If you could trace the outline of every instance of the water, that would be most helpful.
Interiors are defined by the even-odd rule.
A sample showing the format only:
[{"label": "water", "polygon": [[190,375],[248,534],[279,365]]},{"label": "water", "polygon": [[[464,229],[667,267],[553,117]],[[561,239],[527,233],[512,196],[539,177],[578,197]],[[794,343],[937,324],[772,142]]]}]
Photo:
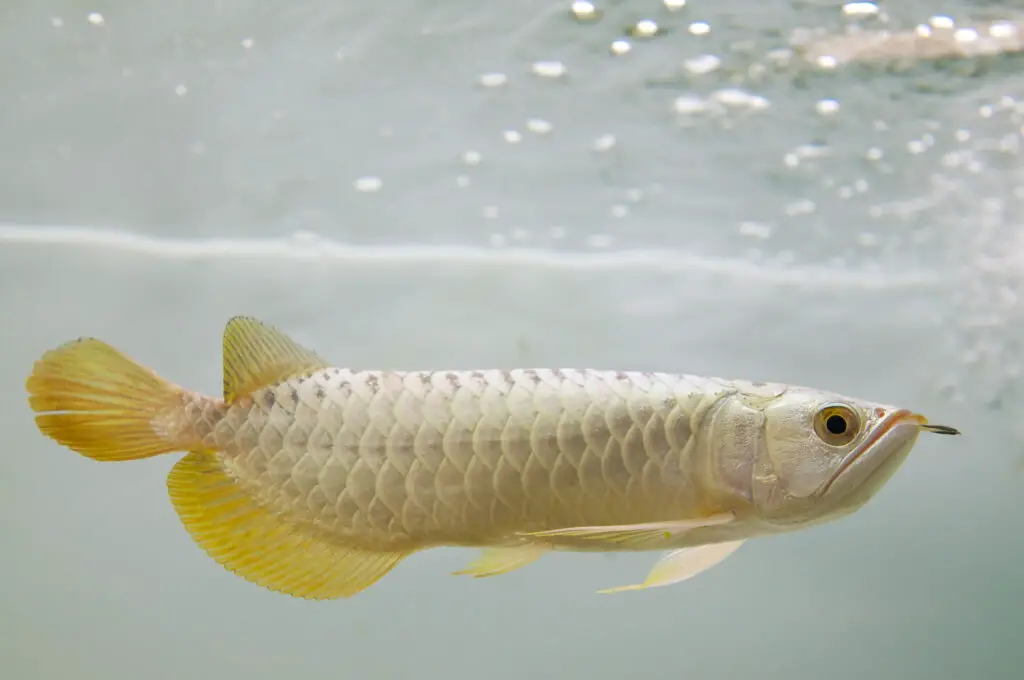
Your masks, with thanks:
[{"label": "water", "polygon": [[[1015,55],[887,69],[856,65],[821,72],[781,52],[794,28],[911,27],[935,14],[982,19],[1011,15],[982,2],[904,3],[881,16],[848,17],[837,3],[688,3],[676,12],[655,1],[596,2],[600,17],[571,16],[569,2],[328,3],[148,2],[15,2],[0,10],[0,308],[8,332],[0,396],[8,454],[0,461],[5,672],[15,678],[216,678],[619,677],[637,673],[705,678],[1020,678],[1024,543],[1020,310],[1024,84]],[[263,591],[222,570],[189,541],[165,496],[170,457],[117,466],[89,463],[39,437],[24,399],[23,380],[41,350],[80,335],[102,336],[181,384],[215,393],[220,385],[219,337],[226,318],[239,313],[257,314],[343,365],[399,367],[564,365],[682,371],[809,384],[915,407],[965,431],[961,439],[928,439],[881,495],[850,519],[797,534],[751,542],[717,568],[675,588],[606,597],[592,591],[642,578],[652,555],[553,556],[505,577],[476,581],[451,577],[474,553],[451,549],[419,554],[354,600],[311,604]]]}]

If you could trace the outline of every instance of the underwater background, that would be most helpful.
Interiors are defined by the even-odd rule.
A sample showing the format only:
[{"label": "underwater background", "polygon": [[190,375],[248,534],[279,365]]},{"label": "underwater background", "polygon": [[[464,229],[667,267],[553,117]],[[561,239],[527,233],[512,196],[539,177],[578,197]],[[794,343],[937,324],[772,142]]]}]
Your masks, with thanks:
[{"label": "underwater background", "polygon": [[[0,366],[0,546],[0,675],[11,680],[214,678],[475,679],[673,677],[692,679],[1019,679],[1024,677],[1024,418],[1021,282],[1024,275],[1024,56],[1010,53],[901,64],[822,63],[802,58],[796,35],[887,30],[1020,18],[1007,5],[979,2],[672,1],[406,0],[207,1],[11,0],[0,9],[0,305],[5,340]],[[913,408],[964,432],[960,438],[924,437],[900,472],[866,507],[848,518],[798,533],[751,541],[719,566],[675,587],[606,597],[593,591],[641,579],[657,555],[555,555],[507,576],[478,580],[450,577],[476,554],[451,548],[416,554],[355,599],[310,603],[265,591],[223,570],[190,541],[166,497],[165,478],[177,455],[112,466],[89,462],[39,435],[27,404],[23,382],[42,351],[81,335],[99,336],[182,386],[215,394],[221,389],[220,339],[225,321],[235,314],[254,314],[340,365],[376,368],[585,367],[669,371],[804,384]]]}]

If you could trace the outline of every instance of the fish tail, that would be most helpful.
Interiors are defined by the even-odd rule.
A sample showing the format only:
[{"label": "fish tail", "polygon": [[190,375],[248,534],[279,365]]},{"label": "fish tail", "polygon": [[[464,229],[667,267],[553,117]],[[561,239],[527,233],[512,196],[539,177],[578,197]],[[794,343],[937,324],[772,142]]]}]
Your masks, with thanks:
[{"label": "fish tail", "polygon": [[35,364],[26,382],[30,406],[36,414],[35,423],[44,435],[88,458],[99,461],[118,461],[133,460],[196,447],[200,443],[190,429],[172,425],[183,422],[188,393],[99,339],[81,338],[46,352]]}]

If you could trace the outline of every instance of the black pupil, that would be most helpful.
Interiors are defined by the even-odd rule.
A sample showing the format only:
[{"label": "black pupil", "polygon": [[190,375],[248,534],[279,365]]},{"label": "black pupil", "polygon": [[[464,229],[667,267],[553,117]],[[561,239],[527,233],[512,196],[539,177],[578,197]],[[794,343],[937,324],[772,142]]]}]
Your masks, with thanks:
[{"label": "black pupil", "polygon": [[846,420],[840,415],[830,415],[826,421],[826,428],[831,434],[838,435],[844,434],[846,432],[847,426]]}]

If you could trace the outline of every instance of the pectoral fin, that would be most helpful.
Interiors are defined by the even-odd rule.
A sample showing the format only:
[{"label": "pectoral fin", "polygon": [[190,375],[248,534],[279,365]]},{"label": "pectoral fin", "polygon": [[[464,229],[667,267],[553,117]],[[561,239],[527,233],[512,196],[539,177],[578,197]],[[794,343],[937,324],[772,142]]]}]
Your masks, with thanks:
[{"label": "pectoral fin", "polygon": [[534,544],[525,544],[520,546],[488,548],[482,551],[481,555],[465,569],[454,573],[454,575],[468,575],[479,578],[504,574],[526,566],[543,556],[549,549],[543,546]]},{"label": "pectoral fin", "polygon": [[684,532],[702,527],[724,524],[734,520],[733,513],[721,513],[698,519],[671,521],[626,525],[584,526],[525,533],[520,535],[552,545],[567,544],[578,544],[580,539],[597,542],[605,542],[623,548],[642,550],[662,547],[675,536]]},{"label": "pectoral fin", "polygon": [[643,583],[616,587],[597,591],[603,594],[659,587],[677,583],[692,577],[720,563],[736,550],[745,541],[739,540],[686,548],[669,552],[654,565]]}]

